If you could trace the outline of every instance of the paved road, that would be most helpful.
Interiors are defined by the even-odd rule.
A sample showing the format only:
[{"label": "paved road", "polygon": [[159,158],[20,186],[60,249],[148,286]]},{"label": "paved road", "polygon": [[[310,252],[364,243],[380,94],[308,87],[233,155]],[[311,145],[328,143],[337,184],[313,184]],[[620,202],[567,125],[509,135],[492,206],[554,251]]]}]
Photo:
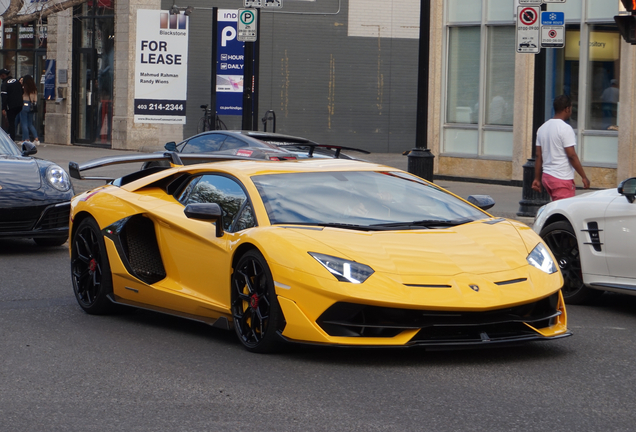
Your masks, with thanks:
[{"label": "paved road", "polygon": [[636,340],[636,297],[606,294],[597,306],[568,308],[573,337],[548,343],[534,343],[514,348],[466,351],[428,352],[418,349],[373,350],[296,347],[278,355],[259,355],[246,352],[232,334],[185,320],[142,311],[116,316],[98,317],[86,315],[74,301],[70,282],[68,252],[64,247],[38,248],[30,240],[0,240],[0,432],[70,431],[360,431],[545,431],[549,430],[608,431],[632,431],[636,420],[636,369],[634,359]]}]

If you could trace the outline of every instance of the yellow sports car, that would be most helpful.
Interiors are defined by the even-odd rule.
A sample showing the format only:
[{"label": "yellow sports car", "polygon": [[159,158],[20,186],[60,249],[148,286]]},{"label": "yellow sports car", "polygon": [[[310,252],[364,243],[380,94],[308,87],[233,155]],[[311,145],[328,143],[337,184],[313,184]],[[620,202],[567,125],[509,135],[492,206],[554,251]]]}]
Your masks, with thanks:
[{"label": "yellow sports car", "polygon": [[[423,346],[437,349],[556,339],[569,336],[564,303],[560,290],[564,281],[549,250],[535,233],[523,223],[493,217],[481,209],[431,183],[398,169],[360,161],[315,159],[281,162],[246,160],[236,157],[198,157],[215,161],[184,166],[180,160],[190,156],[167,152],[163,154],[124,156],[93,161],[80,166],[71,162],[69,171],[73,177],[91,179],[84,171],[109,164],[167,159],[173,166],[136,172],[79,195],[72,199],[70,245],[73,289],[80,306],[89,314],[104,314],[122,305],[158,311],[204,322],[227,330],[234,328],[242,344],[251,352],[275,351],[283,341],[353,346]],[[486,208],[490,197],[476,196],[474,202]]]}]

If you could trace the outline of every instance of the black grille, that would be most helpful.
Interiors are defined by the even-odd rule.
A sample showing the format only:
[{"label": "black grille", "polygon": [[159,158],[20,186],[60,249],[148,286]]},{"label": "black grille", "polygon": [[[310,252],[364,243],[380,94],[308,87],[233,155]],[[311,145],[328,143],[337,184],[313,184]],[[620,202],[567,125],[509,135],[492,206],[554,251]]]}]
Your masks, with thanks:
[{"label": "black grille", "polygon": [[557,308],[558,304],[558,292],[551,296],[536,302],[520,306],[484,312],[440,311],[388,308],[348,303],[336,303],[321,315],[317,322],[330,336],[363,337],[393,337],[406,330],[421,329],[411,342],[461,342],[491,340],[500,340],[508,338],[518,338],[527,335],[537,335],[524,322],[536,328],[543,328],[552,325],[555,319],[560,313]]},{"label": "black grille", "polygon": [[47,205],[26,205],[28,206],[19,207],[5,208],[0,210],[0,233],[7,233],[32,230],[35,224],[40,218],[42,212],[46,209]]},{"label": "black grille", "polygon": [[26,220],[4,221],[0,221],[0,233],[6,233],[26,231],[30,231],[34,225],[36,221],[35,219],[30,219]]},{"label": "black grille", "polygon": [[65,204],[53,206],[47,208],[44,213],[36,228],[36,229],[49,230],[47,229],[63,228],[68,227],[69,223],[70,207],[70,203]]},{"label": "black grille", "polygon": [[587,229],[582,231],[587,231],[590,238],[590,242],[586,242],[585,244],[592,245],[593,249],[598,252],[602,251],[602,247],[603,243],[600,240],[600,233],[604,230],[598,229],[598,222],[589,222],[587,225]]},{"label": "black grille", "polygon": [[120,234],[120,240],[125,256],[129,263],[131,269],[138,278],[148,284],[153,284],[165,278],[166,274],[162,261],[157,241],[153,222],[148,218],[138,215],[130,218],[125,224]]}]

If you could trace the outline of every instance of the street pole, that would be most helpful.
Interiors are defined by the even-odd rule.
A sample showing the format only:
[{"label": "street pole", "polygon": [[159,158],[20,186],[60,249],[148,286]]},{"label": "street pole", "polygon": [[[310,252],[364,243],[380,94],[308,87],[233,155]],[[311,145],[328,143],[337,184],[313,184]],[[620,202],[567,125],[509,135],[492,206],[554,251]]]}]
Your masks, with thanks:
[{"label": "street pole", "polygon": [[258,104],[259,100],[258,96],[259,92],[259,75],[260,53],[261,8],[256,8],[257,36],[256,41],[254,44],[254,60],[253,71],[254,87],[253,92],[252,115],[252,130],[258,131]]},{"label": "street pole", "polygon": [[[536,151],[536,143],[537,131],[546,120],[545,109],[546,60],[546,53],[545,49],[541,49],[539,53],[535,55],[533,108],[532,143],[531,158],[527,160],[523,167],[523,175],[522,200],[519,202],[520,206],[516,216],[535,217],[537,212],[540,207],[548,203],[550,199],[546,191],[538,192],[532,189],[532,185],[535,173]],[[542,11],[546,10],[546,6],[544,3],[541,7]]]},{"label": "street pole", "polygon": [[242,130],[252,130],[252,120],[253,118],[252,111],[253,93],[252,95],[253,75],[254,43],[254,42],[245,42],[244,74],[243,79],[243,94],[242,117]]},{"label": "street pole", "polygon": [[408,154],[408,172],[423,178],[429,181],[433,181],[433,177],[434,157],[427,145],[428,123],[428,101],[430,42],[430,14],[431,4],[430,0],[421,0],[420,11],[420,25],[418,67],[417,113],[416,118],[416,147],[411,150]]},{"label": "street pole", "polygon": [[212,11],[212,51],[211,74],[211,96],[209,109],[214,113],[213,123],[211,126],[213,130],[216,129],[216,91],[217,69],[217,45],[218,23],[218,8],[213,6]]}]

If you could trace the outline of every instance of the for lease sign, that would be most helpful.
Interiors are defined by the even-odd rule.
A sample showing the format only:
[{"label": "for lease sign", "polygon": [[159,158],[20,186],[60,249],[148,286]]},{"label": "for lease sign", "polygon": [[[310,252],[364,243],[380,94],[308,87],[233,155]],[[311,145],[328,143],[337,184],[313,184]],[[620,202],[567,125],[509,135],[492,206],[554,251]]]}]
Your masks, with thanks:
[{"label": "for lease sign", "polygon": [[186,124],[187,71],[188,33],[189,17],[183,14],[177,14],[171,15],[168,11],[154,10],[138,10],[137,21],[134,123],[145,123]]}]

